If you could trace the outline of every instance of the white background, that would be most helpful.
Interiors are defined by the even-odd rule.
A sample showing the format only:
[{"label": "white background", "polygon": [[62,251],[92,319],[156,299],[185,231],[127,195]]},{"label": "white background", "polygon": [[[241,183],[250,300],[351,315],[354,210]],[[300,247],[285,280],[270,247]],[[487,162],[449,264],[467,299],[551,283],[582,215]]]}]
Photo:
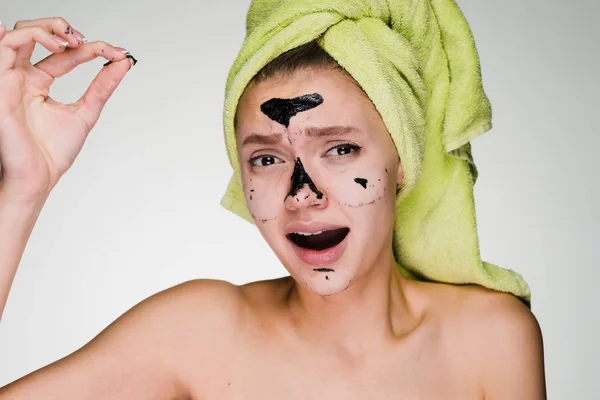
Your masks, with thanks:
[{"label": "white background", "polygon": [[[102,40],[130,49],[139,60],[109,103],[72,170],[62,180],[47,203],[25,252],[0,327],[0,387],[81,347],[126,310],[157,291],[194,278],[217,278],[239,283],[280,276],[286,273],[254,227],[220,208],[219,202],[231,173],[223,146],[221,116],[225,76],[243,40],[245,14],[250,0],[207,1],[77,0],[0,0],[0,17],[10,28],[17,20],[59,15],[66,18],[91,40]],[[458,0],[474,31],[481,58],[485,87],[494,107],[494,130],[473,142],[474,155],[481,174],[475,192],[483,259],[521,272],[532,287],[533,307],[544,334],[549,399],[597,399],[600,392],[600,299],[597,293],[600,220],[597,155],[600,150],[600,135],[596,122],[600,109],[598,0],[516,0]],[[96,60],[57,82],[51,95],[60,101],[76,101],[104,61]]]}]

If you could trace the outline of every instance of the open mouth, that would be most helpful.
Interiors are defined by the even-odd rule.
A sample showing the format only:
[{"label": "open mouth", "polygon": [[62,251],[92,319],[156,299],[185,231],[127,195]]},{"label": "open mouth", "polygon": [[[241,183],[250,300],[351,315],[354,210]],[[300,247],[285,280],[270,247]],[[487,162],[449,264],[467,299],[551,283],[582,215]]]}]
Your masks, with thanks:
[{"label": "open mouth", "polygon": [[296,232],[288,234],[287,238],[297,246],[301,248],[316,251],[322,251],[336,246],[344,240],[350,231],[349,228],[341,228],[333,230],[327,230],[311,233]]}]

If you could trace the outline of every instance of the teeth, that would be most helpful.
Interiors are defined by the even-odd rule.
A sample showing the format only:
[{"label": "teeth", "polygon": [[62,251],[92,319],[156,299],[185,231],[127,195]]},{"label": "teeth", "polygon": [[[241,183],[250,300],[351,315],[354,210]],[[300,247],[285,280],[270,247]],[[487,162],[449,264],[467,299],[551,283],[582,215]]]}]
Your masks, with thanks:
[{"label": "teeth", "polygon": [[323,230],[312,233],[308,232],[296,232],[296,234],[304,236],[318,235],[324,232],[322,231]]}]

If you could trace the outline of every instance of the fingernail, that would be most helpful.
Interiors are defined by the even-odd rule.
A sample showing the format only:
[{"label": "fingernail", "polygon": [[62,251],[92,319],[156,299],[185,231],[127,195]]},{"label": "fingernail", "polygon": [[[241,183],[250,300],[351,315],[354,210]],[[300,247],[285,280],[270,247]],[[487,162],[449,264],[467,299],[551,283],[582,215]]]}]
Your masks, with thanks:
[{"label": "fingernail", "polygon": [[0,26],[3,25],[2,21],[0,19]]},{"label": "fingernail", "polygon": [[136,65],[138,61],[135,57],[130,54],[127,54],[127,58],[128,58],[131,64],[131,68],[132,67]]},{"label": "fingernail", "polygon": [[69,45],[69,42],[62,39],[56,36],[52,36],[52,39],[56,41],[58,43],[66,47],[67,46]]},{"label": "fingernail", "polygon": [[131,53],[126,49],[119,47],[114,47],[116,50],[121,52],[127,55]]},{"label": "fingernail", "polygon": [[[131,67],[132,67],[137,64],[138,60],[127,52],[126,58],[130,61]],[[105,67],[111,64],[112,64],[113,61],[111,60],[102,65]]]},{"label": "fingernail", "polygon": [[87,43],[88,41],[86,37],[80,32],[76,30],[73,30],[74,33],[80,43]]}]

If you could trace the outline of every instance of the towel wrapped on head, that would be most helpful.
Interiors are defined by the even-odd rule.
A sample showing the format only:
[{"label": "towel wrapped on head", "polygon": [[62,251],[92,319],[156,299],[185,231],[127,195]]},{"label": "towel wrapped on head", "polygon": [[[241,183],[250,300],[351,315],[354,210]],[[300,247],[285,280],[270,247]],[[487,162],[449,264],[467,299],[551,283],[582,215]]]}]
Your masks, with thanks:
[{"label": "towel wrapped on head", "polygon": [[397,197],[393,241],[394,253],[399,266],[406,275],[416,279],[453,284],[474,284],[513,294],[530,304],[530,288],[518,273],[481,261],[472,187],[477,179],[477,170],[471,155],[470,140],[491,129],[491,107],[482,86],[479,60],[471,30],[454,0],[253,0],[247,15],[247,36],[227,78],[224,112],[224,130],[228,156],[234,172],[222,202],[224,207],[252,222],[242,190],[234,121],[239,99],[254,76],[268,63],[287,51],[315,40],[354,78],[378,110],[396,145],[404,171],[404,182]]}]

